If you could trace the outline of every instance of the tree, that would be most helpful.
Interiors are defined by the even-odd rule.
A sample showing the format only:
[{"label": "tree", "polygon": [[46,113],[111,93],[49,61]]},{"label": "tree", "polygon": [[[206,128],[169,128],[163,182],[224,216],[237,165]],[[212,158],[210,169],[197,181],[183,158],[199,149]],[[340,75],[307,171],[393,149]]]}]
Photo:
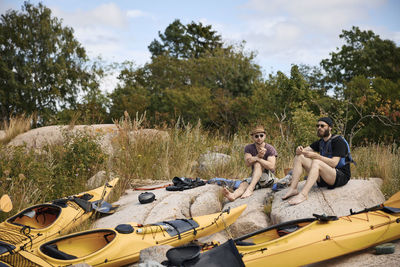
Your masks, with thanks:
[{"label": "tree", "polygon": [[372,31],[362,31],[357,27],[353,26],[351,31],[343,30],[339,37],[345,40],[346,44],[342,46],[340,50],[337,48],[338,52],[330,52],[331,58],[322,60],[321,65],[327,74],[327,81],[337,85],[342,85],[346,82],[350,82],[355,76],[363,76],[367,78],[374,78],[379,77],[395,81],[400,78],[400,49],[392,40],[383,40]]},{"label": "tree", "polygon": [[177,19],[166,28],[163,35],[160,31],[159,36],[161,42],[155,39],[148,47],[153,57],[161,55],[168,55],[177,58],[190,58],[192,57],[199,58],[207,52],[213,51],[218,48],[222,47],[221,36],[216,34],[216,32],[211,30],[211,25],[204,26],[200,21],[197,25],[195,22],[185,25],[184,25]]},{"label": "tree", "polygon": [[41,4],[35,6],[25,1],[21,12],[10,10],[1,16],[0,27],[0,117],[6,121],[11,115],[23,113],[30,114],[37,112],[42,124],[60,108],[73,107],[77,104],[76,98],[79,92],[86,89],[90,81],[91,74],[84,68],[87,61],[85,50],[75,38],[71,28],[62,26],[62,21],[51,15],[51,10]]}]

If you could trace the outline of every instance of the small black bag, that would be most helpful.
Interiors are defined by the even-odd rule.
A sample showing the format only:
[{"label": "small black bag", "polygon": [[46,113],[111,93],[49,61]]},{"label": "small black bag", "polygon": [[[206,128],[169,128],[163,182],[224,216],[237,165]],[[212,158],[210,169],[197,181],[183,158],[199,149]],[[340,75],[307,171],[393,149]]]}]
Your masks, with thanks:
[{"label": "small black bag", "polygon": [[138,197],[139,202],[142,204],[150,203],[154,201],[155,199],[155,195],[153,193],[149,192],[143,192],[145,193],[141,193]]}]

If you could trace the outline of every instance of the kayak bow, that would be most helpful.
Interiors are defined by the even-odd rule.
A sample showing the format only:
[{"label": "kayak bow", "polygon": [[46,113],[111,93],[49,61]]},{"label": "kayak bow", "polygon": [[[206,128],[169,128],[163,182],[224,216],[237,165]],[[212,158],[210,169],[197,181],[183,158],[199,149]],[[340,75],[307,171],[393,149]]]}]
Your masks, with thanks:
[{"label": "kayak bow", "polygon": [[105,185],[89,191],[43,204],[35,205],[24,210],[13,216],[0,224],[0,260],[9,263],[14,266],[13,257],[20,251],[26,251],[33,252],[41,244],[66,232],[80,224],[91,216],[97,210],[92,207],[93,204],[100,204],[108,196],[118,180],[118,177]]}]

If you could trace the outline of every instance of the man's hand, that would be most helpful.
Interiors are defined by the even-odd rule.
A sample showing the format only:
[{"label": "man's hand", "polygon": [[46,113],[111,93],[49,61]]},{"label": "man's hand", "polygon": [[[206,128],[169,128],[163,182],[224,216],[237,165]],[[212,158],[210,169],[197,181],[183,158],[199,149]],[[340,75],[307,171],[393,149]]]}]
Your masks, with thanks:
[{"label": "man's hand", "polygon": [[267,151],[265,147],[261,147],[258,152],[257,157],[259,158],[263,158],[266,152]]},{"label": "man's hand", "polygon": [[256,161],[257,163],[257,157],[249,157],[247,160],[247,161],[249,165],[253,165]]},{"label": "man's hand", "polygon": [[320,154],[313,151],[311,151],[303,150],[302,153],[306,158],[314,159],[318,159],[320,155]]},{"label": "man's hand", "polygon": [[303,150],[303,147],[302,146],[298,146],[296,149],[296,155],[298,155],[302,154]]}]

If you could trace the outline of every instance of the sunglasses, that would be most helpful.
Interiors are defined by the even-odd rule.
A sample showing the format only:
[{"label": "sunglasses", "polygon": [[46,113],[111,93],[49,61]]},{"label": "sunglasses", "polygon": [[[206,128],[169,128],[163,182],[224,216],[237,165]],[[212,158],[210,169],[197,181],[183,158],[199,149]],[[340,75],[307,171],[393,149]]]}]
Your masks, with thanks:
[{"label": "sunglasses", "polygon": [[256,138],[256,139],[260,137],[261,138],[265,137],[264,136],[264,134],[257,134],[253,136]]},{"label": "sunglasses", "polygon": [[327,125],[321,124],[316,124],[316,127],[319,128],[323,128]]}]

